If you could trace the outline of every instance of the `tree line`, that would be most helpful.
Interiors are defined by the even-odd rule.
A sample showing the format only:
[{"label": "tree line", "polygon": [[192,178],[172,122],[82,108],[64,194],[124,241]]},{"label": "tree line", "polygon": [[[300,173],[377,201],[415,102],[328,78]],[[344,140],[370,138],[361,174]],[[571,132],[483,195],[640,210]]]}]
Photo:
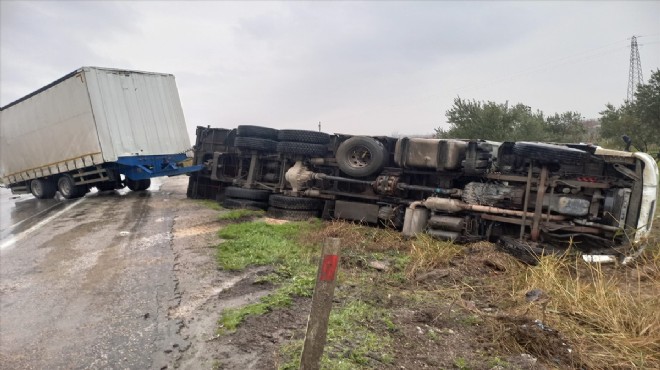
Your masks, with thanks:
[{"label": "tree line", "polygon": [[618,107],[607,103],[597,122],[585,120],[580,113],[571,111],[549,115],[521,103],[514,105],[489,101],[485,102],[456,98],[452,106],[446,113],[449,129],[440,128],[435,129],[437,138],[487,139],[498,141],[543,141],[563,143],[587,142],[613,148],[647,151],[660,148],[660,69],[653,72],[648,82],[637,87],[634,102],[627,101]]}]

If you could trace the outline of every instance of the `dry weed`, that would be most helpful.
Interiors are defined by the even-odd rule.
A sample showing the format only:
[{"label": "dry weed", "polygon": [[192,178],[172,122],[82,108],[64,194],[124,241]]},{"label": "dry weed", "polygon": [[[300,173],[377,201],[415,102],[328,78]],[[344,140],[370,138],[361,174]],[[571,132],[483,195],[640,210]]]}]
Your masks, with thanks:
[{"label": "dry weed", "polygon": [[[460,285],[435,287],[434,294],[450,289],[444,293],[460,298],[463,290],[470,290],[483,300],[497,303],[498,313],[488,314],[479,312],[490,330],[484,330],[484,338],[510,353],[525,352],[545,359],[546,363],[560,362],[563,366],[590,368],[660,368],[660,246],[657,240],[634,266],[611,266],[586,263],[579,259],[551,256],[542,257],[537,266],[524,266],[510,257],[494,250],[492,245],[476,243],[469,246],[437,241],[426,235],[410,240],[404,240],[398,232],[374,228],[357,224],[336,221],[328,224],[312,238],[338,237],[343,239],[345,247],[358,252],[377,252],[389,250],[408,251],[410,256],[404,273],[409,281],[424,273],[452,265],[475,280],[477,288]],[[544,302],[525,300],[525,294],[534,289],[540,289],[548,297]],[[452,279],[453,284],[466,284],[460,279]],[[534,319],[545,321],[539,324]]]},{"label": "dry weed", "polygon": [[[541,289],[549,298],[547,324],[559,330],[567,337],[578,352],[584,365],[590,368],[633,367],[660,368],[660,312],[657,308],[660,303],[660,281],[656,278],[643,278],[644,274],[657,274],[660,259],[657,252],[652,257],[633,267],[613,268],[596,264],[588,264],[578,259],[547,257],[542,258],[537,266],[529,268],[519,281],[518,297],[524,297],[524,294],[532,289]],[[542,310],[539,304],[527,303],[527,310]]]},{"label": "dry weed", "polygon": [[321,232],[311,238],[318,238],[317,242],[321,242],[325,238],[330,237],[341,238],[344,248],[350,248],[351,250],[365,252],[378,252],[396,250],[405,250],[408,244],[404,239],[400,232],[390,229],[382,229],[358,223],[338,220],[334,220],[327,223]]},{"label": "dry weed", "polygon": [[410,260],[406,272],[407,277],[411,279],[419,274],[433,270],[439,267],[448,265],[450,261],[459,255],[464,252],[464,247],[452,243],[447,241],[445,242],[436,240],[425,234],[418,236],[416,239],[410,242]]}]

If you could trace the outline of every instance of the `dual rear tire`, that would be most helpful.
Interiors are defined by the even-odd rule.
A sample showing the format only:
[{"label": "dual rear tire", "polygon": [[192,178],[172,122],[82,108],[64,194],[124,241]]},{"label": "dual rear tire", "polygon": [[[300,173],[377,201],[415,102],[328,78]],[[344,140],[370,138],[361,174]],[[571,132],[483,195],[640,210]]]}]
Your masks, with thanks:
[{"label": "dual rear tire", "polygon": [[73,199],[81,197],[87,193],[88,189],[86,186],[76,185],[73,177],[69,174],[64,174],[57,179],[57,182],[49,179],[35,179],[30,182],[30,190],[34,197],[38,199],[52,199],[58,190],[64,199]]},{"label": "dual rear tire", "polygon": [[57,191],[57,187],[53,181],[45,179],[35,179],[30,182],[30,190],[34,197],[38,199],[50,199],[54,197]]},{"label": "dual rear tire", "polygon": [[283,219],[300,220],[306,220],[310,218],[317,218],[323,202],[319,199],[287,196],[277,194],[279,195],[270,195],[268,213],[272,217]]},{"label": "dual rear tire", "polygon": [[229,209],[240,209],[240,208],[256,210],[265,210],[268,205],[267,201],[271,193],[270,191],[258,189],[251,189],[236,187],[227,187],[224,194],[225,198],[222,204],[223,207]]},{"label": "dual rear tire", "polygon": [[88,189],[86,186],[76,185],[73,176],[66,174],[61,176],[58,180],[57,184],[57,188],[62,196],[66,199],[73,199],[78,198],[83,196],[87,193]]}]

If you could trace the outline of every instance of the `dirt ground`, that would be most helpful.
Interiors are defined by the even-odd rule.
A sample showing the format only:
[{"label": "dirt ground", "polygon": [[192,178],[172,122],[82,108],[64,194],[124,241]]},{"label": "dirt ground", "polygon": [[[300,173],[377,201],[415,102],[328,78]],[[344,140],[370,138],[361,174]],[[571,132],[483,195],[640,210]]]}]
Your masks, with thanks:
[{"label": "dirt ground", "polygon": [[254,302],[274,289],[273,285],[254,283],[255,279],[268,273],[269,267],[249,268],[240,272],[221,271],[216,261],[216,247],[221,241],[217,233],[224,223],[217,221],[218,211],[212,210],[197,202],[191,201],[179,210],[173,230],[174,235],[175,271],[177,277],[176,292],[180,299],[177,305],[170,308],[169,315],[180,322],[180,334],[191,343],[191,347],[180,353],[172,367],[183,369],[261,369],[276,368],[273,355],[277,350],[277,343],[291,338],[295,330],[304,327],[309,303],[304,301],[290,310],[282,310],[269,315],[265,323],[246,322],[237,332],[230,336],[218,335],[218,320],[223,309],[240,307]]},{"label": "dirt ground", "polygon": [[[0,368],[60,368],[263,369],[292,368],[306,325],[311,299],[296,297],[290,306],[247,317],[234,332],[221,332],[219,320],[224,310],[242,307],[259,301],[279,288],[265,279],[280,267],[268,265],[233,271],[220,270],[218,260],[219,230],[228,230],[231,221],[220,221],[218,216],[228,211],[209,208],[210,203],[185,198],[185,181],[176,178],[145,194],[120,193],[90,195],[55,213],[49,223],[2,251],[0,289]],[[557,295],[547,308],[543,300],[526,302],[529,284],[543,284],[543,269],[532,270],[487,242],[458,247],[444,245],[428,254],[430,245],[401,241],[398,233],[367,227],[345,227],[340,223],[322,223],[304,242],[316,245],[333,232],[345,240],[332,313],[340,312],[356,302],[365,302],[369,310],[380,310],[384,315],[352,323],[360,334],[368,333],[379,341],[365,353],[355,354],[362,345],[358,336],[341,337],[325,347],[333,365],[346,358],[346,366],[328,369],[487,369],[600,368],[660,368],[660,325],[659,300],[660,253],[651,253],[649,262],[625,266],[605,266],[584,276],[570,269],[577,279],[602,274],[602,293],[618,287],[609,283],[614,280],[623,287],[621,296],[604,294],[611,302],[592,300],[593,304],[612,303],[604,311],[562,306]],[[654,237],[660,239],[660,219],[656,217]],[[568,320],[577,323],[571,328],[585,331],[569,333]],[[19,206],[29,206],[38,201],[21,201]],[[626,304],[632,311],[620,310],[619,303]],[[24,223],[26,233],[34,227]]]},{"label": "dirt ground", "polygon": [[[339,305],[356,298],[380,305],[391,312],[395,329],[374,325],[371,329],[393,338],[393,357],[386,362],[375,353],[363,367],[385,369],[498,369],[502,368],[525,369],[564,368],[575,367],[577,359],[572,355],[571,344],[558,332],[540,323],[541,317],[501,315],[498,300],[494,298],[487,283],[502,276],[506,270],[521,265],[509,256],[498,251],[490,243],[468,248],[468,253],[445,267],[436,269],[401,284],[386,283],[386,273],[365,264],[353,264],[348,257],[343,260],[342,273],[352,275],[359,274],[372,282],[369,287],[339,284],[335,304]],[[286,361],[280,350],[283,345],[303,338],[310,305],[310,298],[296,298],[292,307],[277,309],[262,316],[249,316],[234,333],[218,334],[218,320],[223,309],[239,307],[256,301],[273,290],[274,286],[257,280],[272,271],[271,267],[249,268],[240,272],[220,271],[215,258],[217,244],[221,242],[216,232],[225,224],[217,220],[218,211],[207,209],[192,200],[186,208],[180,209],[174,228],[175,269],[177,277],[177,295],[181,301],[168,312],[172,318],[180,320],[180,334],[192,344],[175,360],[174,367],[185,369],[276,369]],[[484,325],[483,314],[492,317],[502,335],[515,333],[521,347],[531,349],[527,351],[505,350],[491,339],[497,336],[492,325]]]},{"label": "dirt ground", "polygon": [[[525,294],[520,295],[509,280],[526,266],[488,242],[464,246],[460,254],[447,263],[392,281],[394,261],[384,257],[375,262],[384,264],[384,268],[367,257],[348,251],[342,258],[340,277],[334,301],[336,307],[358,299],[385,309],[390,313],[393,325],[389,327],[373,322],[364,324],[379,336],[392,338],[390,359],[381,358],[378,353],[367,354],[368,359],[360,368],[389,369],[506,369],[591,368],[582,360],[579,346],[545,320],[546,311],[538,303],[525,303]],[[247,317],[235,332],[218,334],[219,319],[223,309],[240,307],[258,301],[277,287],[260,279],[273,271],[273,266],[251,267],[239,272],[222,271],[218,266],[215,247],[222,242],[217,232],[229,223],[218,219],[218,215],[227,210],[213,210],[196,201],[183,203],[173,226],[173,243],[175,261],[177,304],[170,308],[169,315],[180,323],[180,333],[191,345],[179,352],[172,367],[186,369],[276,369],[291,360],[283,354],[282,347],[304,338],[306,323],[311,303],[309,298],[295,298],[291,307],[275,309],[263,315]],[[615,276],[627,276],[636,281],[647,282],[649,289],[657,289],[657,264],[620,269],[604,266],[605,273]],[[371,245],[381,253],[389,245]],[[354,344],[347,340],[341,345],[349,348]],[[560,315],[550,309],[548,315]]]}]

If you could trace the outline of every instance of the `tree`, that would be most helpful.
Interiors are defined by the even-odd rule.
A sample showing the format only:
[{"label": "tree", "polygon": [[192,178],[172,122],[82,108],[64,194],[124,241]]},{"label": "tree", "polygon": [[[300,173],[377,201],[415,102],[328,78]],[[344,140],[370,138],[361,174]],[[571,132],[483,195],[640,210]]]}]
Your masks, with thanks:
[{"label": "tree", "polygon": [[464,100],[459,97],[454,100],[454,105],[445,113],[451,128],[447,130],[436,128],[436,136],[441,138],[484,139],[506,141],[525,139],[530,140],[541,140],[542,136],[543,118],[542,112],[532,112],[530,107],[520,104],[510,107],[508,102],[501,104],[490,101],[486,102],[470,101]]},{"label": "tree", "polygon": [[577,112],[567,112],[560,114],[556,113],[552,116],[547,117],[545,123],[546,141],[573,143],[582,142],[586,137],[587,131],[583,123],[583,118],[581,114]]},{"label": "tree", "polygon": [[534,112],[530,107],[520,103],[514,106],[509,106],[508,102],[500,104],[490,101],[486,102],[468,101],[459,98],[455,99],[452,107],[445,113],[450,125],[448,131],[437,127],[436,136],[440,138],[485,139],[500,141],[517,141],[521,140],[536,141],[577,142],[586,140],[587,132],[582,123],[582,116],[576,112],[566,112],[544,118],[544,113],[538,110]]},{"label": "tree", "polygon": [[660,68],[651,74],[648,84],[639,85],[635,95],[636,99],[634,105],[635,113],[645,130],[645,136],[648,142],[656,146],[660,146]]},{"label": "tree", "polygon": [[638,85],[635,102],[626,102],[618,108],[608,103],[605,110],[601,112],[601,136],[605,141],[605,145],[620,147],[627,146],[621,138],[625,135],[631,139],[633,148],[643,151],[647,151],[651,148],[660,146],[660,70],[656,70],[652,75],[648,84]]}]

